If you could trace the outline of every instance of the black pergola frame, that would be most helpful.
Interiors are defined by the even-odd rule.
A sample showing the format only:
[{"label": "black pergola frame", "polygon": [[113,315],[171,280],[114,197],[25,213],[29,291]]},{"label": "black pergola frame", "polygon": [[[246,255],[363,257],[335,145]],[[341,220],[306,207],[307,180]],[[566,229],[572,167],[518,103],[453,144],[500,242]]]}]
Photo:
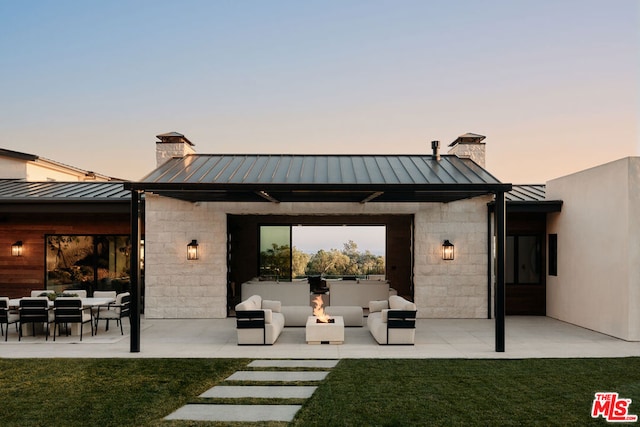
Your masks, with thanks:
[{"label": "black pergola frame", "polygon": [[495,352],[505,352],[505,276],[506,200],[505,193],[512,189],[512,184],[497,183],[465,184],[313,184],[296,183],[292,184],[212,183],[177,183],[131,182],[125,184],[125,189],[131,190],[131,240],[132,244],[131,259],[131,331],[130,352],[140,352],[140,316],[141,300],[140,241],[143,216],[141,206],[142,195],[147,191],[159,195],[191,202],[254,202],[258,203],[335,202],[382,203],[445,203],[492,194],[496,197],[494,201],[496,248],[495,344]]}]

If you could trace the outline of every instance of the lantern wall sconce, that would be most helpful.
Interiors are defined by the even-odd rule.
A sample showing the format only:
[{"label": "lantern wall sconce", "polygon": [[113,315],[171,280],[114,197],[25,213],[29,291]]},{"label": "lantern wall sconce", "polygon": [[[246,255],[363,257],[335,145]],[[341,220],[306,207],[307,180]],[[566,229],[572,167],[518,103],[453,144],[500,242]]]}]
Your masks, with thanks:
[{"label": "lantern wall sconce", "polygon": [[22,241],[18,241],[11,245],[11,252],[12,256],[22,256],[23,244],[23,242]]},{"label": "lantern wall sconce", "polygon": [[193,239],[187,246],[187,260],[198,260],[199,255],[198,252],[198,245],[197,240]]},{"label": "lantern wall sconce", "polygon": [[454,246],[449,240],[445,240],[442,245],[442,259],[445,260],[454,260]]}]

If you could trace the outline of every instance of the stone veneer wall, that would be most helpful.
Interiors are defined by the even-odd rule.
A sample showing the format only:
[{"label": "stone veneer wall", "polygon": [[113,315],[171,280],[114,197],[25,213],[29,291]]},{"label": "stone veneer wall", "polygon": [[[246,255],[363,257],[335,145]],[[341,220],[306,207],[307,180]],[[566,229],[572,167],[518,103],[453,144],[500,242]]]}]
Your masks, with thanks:
[{"label": "stone veneer wall", "polygon": [[[424,205],[422,209],[415,214],[414,285],[414,301],[418,307],[418,318],[487,318],[487,203],[491,200],[490,196],[472,199],[445,204],[436,204]],[[450,261],[442,261],[442,242],[447,239],[455,245],[455,259]]]},{"label": "stone veneer wall", "polygon": [[195,150],[192,146],[185,142],[156,142],[156,162],[157,168],[163,164],[167,161],[174,157],[183,157],[190,154],[194,154]]},{"label": "stone veneer wall", "polygon": [[457,144],[448,151],[448,154],[454,154],[460,157],[467,157],[469,158],[484,168],[485,166],[486,145],[483,143],[461,143]]},{"label": "stone veneer wall", "polygon": [[[206,204],[184,202],[174,199],[160,197],[147,193],[145,199],[146,222],[145,227],[145,318],[226,318],[226,214],[206,209]],[[199,260],[191,261],[186,260],[187,244],[197,238],[199,245]]]},{"label": "stone veneer wall", "polygon": [[[418,307],[418,318],[487,318],[486,287],[487,203],[491,200],[489,196],[445,204],[433,203],[321,203],[190,203],[146,193],[145,198],[146,222],[145,231],[145,317],[150,318],[226,318],[226,226],[227,214],[328,215],[357,214],[414,214],[415,221],[414,268],[415,301]],[[441,257],[441,245],[446,238],[455,244],[455,261],[443,261]],[[198,239],[200,259],[196,261],[186,261],[186,245],[193,239]]]}]

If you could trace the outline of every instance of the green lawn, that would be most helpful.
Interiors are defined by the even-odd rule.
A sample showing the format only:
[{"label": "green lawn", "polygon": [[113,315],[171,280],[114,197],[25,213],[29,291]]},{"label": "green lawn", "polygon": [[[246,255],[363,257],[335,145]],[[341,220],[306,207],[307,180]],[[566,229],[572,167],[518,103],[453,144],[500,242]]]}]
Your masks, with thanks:
[{"label": "green lawn", "polygon": [[[621,398],[633,399],[629,412],[640,416],[640,358],[612,359],[449,360],[390,360],[362,359],[341,361],[310,399],[304,403],[293,424],[297,426],[355,426],[474,425],[485,426],[508,425],[571,425],[608,424],[601,418],[594,420],[589,416],[594,395],[598,391],[618,392]],[[162,418],[185,403],[199,401],[197,396],[239,369],[246,369],[246,359],[0,359],[0,426],[194,426],[215,425],[208,423],[165,422]]]}]

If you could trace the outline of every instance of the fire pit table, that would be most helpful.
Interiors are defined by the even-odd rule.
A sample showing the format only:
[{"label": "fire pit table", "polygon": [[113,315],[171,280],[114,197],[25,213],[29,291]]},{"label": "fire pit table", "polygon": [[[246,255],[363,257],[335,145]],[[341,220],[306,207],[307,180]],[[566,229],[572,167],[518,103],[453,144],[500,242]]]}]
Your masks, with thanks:
[{"label": "fire pit table", "polygon": [[317,317],[313,316],[309,316],[306,325],[306,342],[309,344],[342,344],[344,341],[344,321],[342,316],[338,316],[332,317],[332,323],[317,322]]}]

